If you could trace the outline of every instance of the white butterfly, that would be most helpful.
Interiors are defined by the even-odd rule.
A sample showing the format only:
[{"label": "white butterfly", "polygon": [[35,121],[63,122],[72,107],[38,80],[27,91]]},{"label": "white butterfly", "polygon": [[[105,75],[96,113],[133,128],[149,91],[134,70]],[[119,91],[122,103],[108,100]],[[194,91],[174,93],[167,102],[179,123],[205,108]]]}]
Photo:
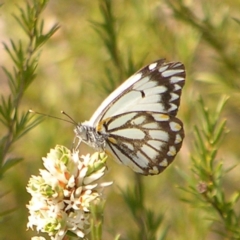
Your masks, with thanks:
[{"label": "white butterfly", "polygon": [[160,59],[141,69],[128,79],[105,99],[93,115],[89,121],[77,125],[74,131],[80,143],[82,141],[99,151],[104,151],[120,163],[128,166],[135,172],[146,175],[153,175],[158,174],[164,170],[172,161],[181,147],[184,136],[184,131],[182,123],[176,116],[180,102],[181,93],[185,80],[185,72],[184,65],[179,62],[175,62],[165,63],[165,59]]}]

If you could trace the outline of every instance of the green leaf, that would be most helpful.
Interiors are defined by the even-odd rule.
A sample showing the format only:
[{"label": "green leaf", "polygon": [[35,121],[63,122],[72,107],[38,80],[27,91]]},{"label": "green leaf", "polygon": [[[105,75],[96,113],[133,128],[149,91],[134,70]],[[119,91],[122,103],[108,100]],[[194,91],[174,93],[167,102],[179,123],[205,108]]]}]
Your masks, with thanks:
[{"label": "green leaf", "polygon": [[6,161],[0,170],[0,177],[2,177],[5,172],[9,169],[17,164],[23,160],[23,158],[10,158],[6,160]]},{"label": "green leaf", "polygon": [[233,17],[232,19],[235,20],[239,25],[240,23],[240,19]]}]

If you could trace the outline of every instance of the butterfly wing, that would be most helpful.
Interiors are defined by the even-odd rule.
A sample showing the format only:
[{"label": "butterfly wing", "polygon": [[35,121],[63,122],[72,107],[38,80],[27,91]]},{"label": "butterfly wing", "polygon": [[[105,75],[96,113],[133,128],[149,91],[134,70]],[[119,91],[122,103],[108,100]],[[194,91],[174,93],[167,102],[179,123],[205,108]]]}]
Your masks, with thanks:
[{"label": "butterfly wing", "polygon": [[184,65],[179,62],[175,62],[165,63],[165,59],[161,59],[143,68],[137,72],[127,80],[111,94],[106,98],[93,115],[89,122],[88,122],[90,126],[97,126],[100,121],[109,117],[112,117],[124,113],[135,111],[149,111],[165,113],[175,116],[177,113],[180,100],[181,92],[185,79],[185,72]]},{"label": "butterfly wing", "polygon": [[134,171],[146,175],[153,175],[158,174],[164,170],[173,160],[178,151],[180,150],[184,136],[184,132],[182,123],[180,120],[173,116],[156,112],[135,111],[135,112],[124,113],[101,121],[98,127],[98,131],[102,134],[108,136],[106,140],[106,152],[119,162],[129,167]]},{"label": "butterfly wing", "polygon": [[[111,94],[105,99],[89,121],[81,125],[76,130],[77,136],[84,141],[83,136],[83,132],[87,134],[85,142],[98,149],[103,149],[116,160],[128,166],[136,172],[146,175],[151,175],[158,174],[166,168],[170,164],[181,147],[184,136],[183,124],[176,116],[180,102],[181,93],[185,80],[185,72],[184,65],[179,62],[175,62],[165,63],[163,58],[141,69],[127,80]],[[80,127],[85,127],[84,132]],[[92,129],[95,129],[96,134]]]}]

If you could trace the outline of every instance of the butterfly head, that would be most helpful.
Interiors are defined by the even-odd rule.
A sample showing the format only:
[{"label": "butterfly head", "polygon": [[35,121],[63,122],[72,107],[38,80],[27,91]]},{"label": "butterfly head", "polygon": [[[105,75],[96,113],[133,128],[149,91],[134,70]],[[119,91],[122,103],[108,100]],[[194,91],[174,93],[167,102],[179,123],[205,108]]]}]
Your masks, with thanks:
[{"label": "butterfly head", "polygon": [[84,125],[80,123],[78,124],[77,124],[74,130],[74,134],[75,133],[77,138],[82,141],[87,142],[88,140],[88,128]]},{"label": "butterfly head", "polygon": [[78,148],[82,140],[85,143],[94,148],[97,150],[103,151],[105,148],[106,143],[105,141],[105,137],[102,135],[98,134],[95,128],[91,126],[86,122],[82,123],[77,124],[74,130],[75,134],[76,134],[76,138],[80,139],[77,145]]}]

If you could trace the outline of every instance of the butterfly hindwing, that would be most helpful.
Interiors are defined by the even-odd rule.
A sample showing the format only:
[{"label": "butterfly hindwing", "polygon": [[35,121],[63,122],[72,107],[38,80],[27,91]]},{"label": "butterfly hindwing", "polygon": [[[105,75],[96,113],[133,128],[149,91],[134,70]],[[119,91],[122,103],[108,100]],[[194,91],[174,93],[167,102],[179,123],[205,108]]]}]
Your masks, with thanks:
[{"label": "butterfly hindwing", "polygon": [[184,134],[183,126],[180,120],[173,116],[156,112],[128,112],[130,113],[125,113],[112,117],[101,122],[99,126],[99,130],[102,135],[107,135],[106,144],[106,152],[120,162],[130,167],[136,172],[146,175],[153,175],[158,174],[164,170],[173,160],[175,156],[181,147]]}]

